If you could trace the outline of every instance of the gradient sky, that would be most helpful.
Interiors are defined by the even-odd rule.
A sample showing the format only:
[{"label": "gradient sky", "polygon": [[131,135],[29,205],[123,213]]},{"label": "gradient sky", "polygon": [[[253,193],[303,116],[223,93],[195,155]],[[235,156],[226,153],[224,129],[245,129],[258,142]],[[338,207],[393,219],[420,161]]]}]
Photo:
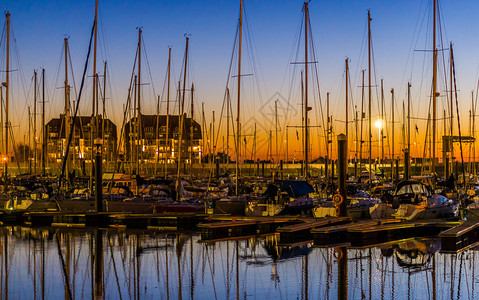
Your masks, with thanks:
[{"label": "gradient sky", "polygon": [[[99,72],[104,59],[108,61],[111,78],[108,113],[117,124],[121,123],[120,111],[125,100],[137,43],[137,27],[142,26],[152,79],[148,77],[145,57],[143,68],[143,81],[151,85],[144,87],[144,113],[154,113],[156,97],[152,93],[153,85],[157,94],[161,94],[166,70],[168,46],[173,48],[174,81],[178,80],[184,52],[185,33],[190,34],[190,82],[194,82],[197,102],[205,102],[208,120],[213,109],[218,115],[222,103],[239,11],[239,1],[225,0],[180,1],[172,0],[153,1],[99,0]],[[396,88],[396,106],[399,111],[406,96],[407,80],[413,83],[414,116],[426,118],[432,59],[430,54],[413,50],[431,48],[431,0],[378,1],[313,1],[310,2],[310,15],[319,69],[319,79],[323,101],[327,92],[331,92],[331,98],[333,119],[344,119],[344,59],[349,56],[354,100],[360,106],[360,70],[367,68],[366,48],[367,10],[371,8],[376,80],[384,79],[386,99],[390,99],[389,89]],[[10,13],[21,65],[14,61],[13,67],[24,72],[24,89],[20,79],[21,72],[13,72],[14,126],[25,123],[27,113],[26,106],[32,103],[31,80],[33,70],[45,67],[47,74],[47,86],[49,98],[47,119],[60,113],[63,107],[62,90],[63,73],[59,72],[64,36],[69,36],[76,83],[78,87],[87,49],[89,36],[94,15],[94,1],[27,0],[21,1],[6,0],[0,3],[0,9]],[[263,98],[258,100],[245,86],[245,114],[253,114],[277,91],[287,97],[290,92],[291,53],[295,51],[296,35],[302,13],[303,1],[283,0],[245,0],[245,9],[259,71],[256,75]],[[476,88],[479,60],[479,35],[475,34],[475,29],[479,28],[479,1],[440,1],[444,43],[446,48],[451,40],[454,44],[461,111],[465,119],[470,106],[470,92]],[[87,114],[90,101],[88,91],[81,110]],[[243,73],[251,73],[250,63],[244,61]],[[0,66],[4,69],[4,44],[2,46]],[[425,133],[425,122],[416,121],[422,132]],[[341,131],[341,123],[336,123],[335,135]],[[293,120],[289,125],[297,125],[300,120]],[[294,99],[293,107],[297,107],[298,99]],[[373,111],[377,119],[377,104]],[[245,79],[245,85],[254,79]],[[462,126],[467,129],[467,119]],[[299,60],[304,60],[301,52]]]}]

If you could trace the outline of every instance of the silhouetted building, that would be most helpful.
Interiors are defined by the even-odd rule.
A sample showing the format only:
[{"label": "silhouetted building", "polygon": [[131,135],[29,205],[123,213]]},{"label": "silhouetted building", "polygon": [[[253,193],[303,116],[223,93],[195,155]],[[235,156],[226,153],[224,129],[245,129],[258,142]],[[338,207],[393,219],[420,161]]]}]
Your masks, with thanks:
[{"label": "silhouetted building", "polygon": [[[91,116],[77,116],[73,130],[73,134],[70,146],[70,156],[74,162],[78,160],[87,162],[91,161],[92,137],[94,141],[98,134],[95,128],[92,133]],[[47,137],[47,162],[61,162],[67,147],[69,133],[65,133],[65,117],[62,113],[59,118],[52,118],[45,126]],[[117,156],[117,127],[110,119],[100,119],[98,126],[99,133],[103,139],[103,161],[113,161]],[[71,122],[70,127],[71,130]]]},{"label": "silhouetted building", "polygon": [[[125,158],[129,161],[136,161],[137,158],[143,162],[153,162],[164,163],[166,158],[169,163],[175,163],[178,157],[178,147],[180,119],[177,115],[170,115],[169,119],[168,142],[166,146],[166,137],[167,129],[166,125],[167,119],[167,115],[142,115],[140,119],[141,126],[138,126],[138,120],[136,116],[126,123],[124,131],[124,148]],[[201,161],[201,144],[202,137],[201,126],[195,121],[185,116],[184,118],[181,160],[188,163],[191,155],[193,163]]]}]

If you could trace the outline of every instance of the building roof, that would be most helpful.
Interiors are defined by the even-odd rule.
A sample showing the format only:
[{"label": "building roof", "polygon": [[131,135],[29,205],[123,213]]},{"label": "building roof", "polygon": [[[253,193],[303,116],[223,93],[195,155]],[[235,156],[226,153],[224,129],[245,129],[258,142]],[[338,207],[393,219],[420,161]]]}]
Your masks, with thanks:
[{"label": "building roof", "polygon": [[[58,118],[53,118],[45,125],[49,130],[50,133],[60,133],[59,138],[65,138],[64,114],[63,114]],[[77,116],[75,119],[75,128],[79,129],[80,138],[84,138],[85,133],[90,132],[90,128],[89,124],[92,117],[90,116]],[[99,129],[101,134],[102,128],[105,128],[105,132],[109,133],[113,139],[117,140],[117,128],[115,124],[109,119],[101,119]],[[105,122],[102,127],[101,122]]]}]

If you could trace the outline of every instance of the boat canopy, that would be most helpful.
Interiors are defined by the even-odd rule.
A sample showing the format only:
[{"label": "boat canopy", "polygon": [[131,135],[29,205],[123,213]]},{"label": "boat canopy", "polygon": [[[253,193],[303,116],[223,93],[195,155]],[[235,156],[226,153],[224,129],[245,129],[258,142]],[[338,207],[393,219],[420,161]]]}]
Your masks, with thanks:
[{"label": "boat canopy", "polygon": [[281,190],[287,192],[290,197],[295,198],[314,192],[314,188],[306,181],[305,181],[283,180],[282,181],[278,181],[280,185]]}]

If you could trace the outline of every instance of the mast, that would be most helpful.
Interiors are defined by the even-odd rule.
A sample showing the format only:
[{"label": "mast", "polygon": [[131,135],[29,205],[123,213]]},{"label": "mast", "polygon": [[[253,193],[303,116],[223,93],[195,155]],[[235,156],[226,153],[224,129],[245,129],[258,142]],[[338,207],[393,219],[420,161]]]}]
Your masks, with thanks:
[{"label": "mast", "polygon": [[[410,93],[411,85],[408,81],[408,85],[407,110],[407,147],[408,159],[410,159],[411,155],[411,141],[410,137],[411,138],[410,134],[411,134],[411,121],[410,117],[411,100],[410,96],[411,92]],[[408,170],[406,170],[406,173],[409,174],[409,161],[406,166],[404,166],[408,168]],[[404,179],[408,179],[410,178],[406,178]]]},{"label": "mast", "polygon": [[[65,66],[65,75],[64,90],[65,104],[64,109],[65,131],[65,145],[67,148],[68,142],[68,136],[70,132],[70,109],[69,96],[68,73],[68,38],[64,38]],[[69,174],[71,166],[70,155],[68,149],[64,149],[64,151],[67,156],[63,158],[66,159],[66,174],[65,178],[68,183],[69,178]]]},{"label": "mast", "polygon": [[46,146],[47,134],[45,126],[45,69],[42,69],[42,173],[44,177],[46,174],[46,168],[47,150]]},{"label": "mast", "polygon": [[193,156],[194,158],[193,151],[193,145],[194,129],[194,125],[193,121],[194,115],[194,85],[192,82],[191,91],[191,110],[190,129],[190,172],[190,176],[192,175],[193,161]]},{"label": "mast", "polygon": [[170,98],[170,76],[171,56],[171,46],[169,49],[168,63],[167,88],[167,98],[166,119],[166,128],[165,155],[165,163],[164,178],[167,179],[167,172],[169,152],[170,150],[168,146],[169,142],[169,118],[170,112],[169,114]]},{"label": "mast", "polygon": [[395,125],[394,106],[394,88],[392,88],[391,91],[391,105],[392,125],[392,143],[391,166],[391,171],[393,182],[395,179],[398,180],[396,179],[398,178],[394,178],[394,167],[395,147]]},{"label": "mast", "polygon": [[363,68],[362,73],[362,87],[361,106],[361,116],[360,127],[359,156],[359,165],[360,175],[361,173],[362,157],[363,133],[363,122],[365,113],[364,112],[364,101],[365,75],[365,71]]},{"label": "mast", "polygon": [[179,138],[178,143],[178,158],[177,181],[177,202],[181,199],[180,185],[181,177],[181,165],[182,143],[183,136],[184,120],[184,111],[185,93],[186,87],[187,69],[188,49],[189,37],[185,35],[186,39],[185,56],[183,80],[183,87],[181,103],[180,118]]},{"label": "mast", "polygon": [[381,79],[381,113],[380,118],[381,122],[379,130],[379,142],[381,147],[381,151],[380,164],[381,166],[384,162],[384,142],[383,138],[384,114],[384,94],[383,83],[383,79]]},{"label": "mast", "polygon": [[5,112],[5,149],[4,170],[4,174],[5,180],[8,176],[8,144],[9,138],[8,139],[9,118],[9,89],[10,89],[9,82],[9,63],[10,47],[9,43],[10,35],[10,14],[8,11],[6,14],[6,31],[7,35],[6,52],[6,89]]},{"label": "mast", "polygon": [[407,148],[411,155],[411,149],[410,151],[411,143],[411,120],[410,116],[411,102],[410,93],[411,85],[408,81],[408,95],[407,114],[407,118],[408,126],[407,124],[408,129],[407,134]]},{"label": "mast", "polygon": [[34,172],[36,175],[37,159],[37,140],[36,127],[37,123],[36,119],[37,111],[36,113],[37,103],[37,73],[38,72],[34,71],[34,97],[33,116],[33,137],[34,157],[34,162],[33,169],[34,167]]},{"label": "mast", "polygon": [[472,99],[471,100],[471,114],[472,120],[471,118],[472,123],[471,128],[471,135],[473,139],[472,146],[472,163],[471,174],[472,172],[475,176],[475,141],[475,114],[474,95],[474,91],[472,91],[471,94]]},{"label": "mast", "polygon": [[308,120],[308,113],[309,109],[308,104],[308,33],[309,17],[308,2],[304,2],[305,20],[305,70],[304,93],[304,104],[305,118],[304,123],[305,121],[304,152],[304,176],[307,181],[309,173],[308,167],[308,161],[309,157],[308,153],[309,147],[309,143]]},{"label": "mast", "polygon": [[432,168],[431,172],[434,174],[435,173],[436,145],[436,123],[437,117],[436,113],[437,97],[439,94],[437,91],[437,59],[436,36],[436,12],[437,0],[433,0],[433,6],[434,10],[433,15],[433,77],[432,81],[433,89],[433,116],[432,123],[433,121],[432,152]]},{"label": "mast", "polygon": [[349,69],[348,58],[346,58],[345,61],[346,74],[345,74],[346,92],[345,102],[346,106],[346,120],[345,122],[346,126],[346,130],[345,130],[347,139],[349,137],[348,134],[348,113],[349,103],[348,96],[349,74]]},{"label": "mast", "polygon": [[[101,137],[103,141],[105,136],[104,125],[104,121],[106,113],[106,106],[105,108],[106,100],[106,92],[107,72],[107,61],[105,61],[104,63],[104,67],[103,86],[103,92],[102,105],[101,124]],[[112,155],[112,154],[110,151],[110,155]]]},{"label": "mast", "polygon": [[159,142],[159,129],[160,109],[160,104],[161,98],[159,94],[157,97],[156,117],[155,139],[156,145],[156,152],[155,154],[156,158],[154,170],[155,178],[157,175],[157,170],[159,162],[160,155]]},{"label": "mast", "polygon": [[452,173],[454,169],[454,164],[453,157],[454,159],[453,142],[452,138],[453,134],[454,121],[453,100],[453,59],[452,61],[453,45],[451,41],[450,46],[450,115],[450,133],[449,146],[451,162],[450,164],[450,168],[447,173],[445,177]]},{"label": "mast", "polygon": [[256,125],[256,121],[254,124],[254,161],[256,161],[257,149],[256,150],[257,145],[256,140],[257,134]]},{"label": "mast", "polygon": [[227,90],[227,120],[226,125],[227,125],[226,144],[226,169],[228,169],[230,159],[229,158],[229,146],[230,126],[229,122],[230,118],[230,105],[231,101],[230,96],[230,92],[228,88]]},{"label": "mast", "polygon": [[[330,114],[329,110],[330,106],[330,96],[329,98],[330,93],[328,91],[327,94],[327,121],[326,140],[326,148],[327,152],[326,159],[326,166],[325,171],[326,169],[326,174],[327,184],[329,184],[329,178],[330,180],[329,173],[331,171],[329,171],[330,153],[329,149],[330,139]],[[334,177],[334,174],[331,174],[331,177]]]},{"label": "mast", "polygon": [[135,151],[135,155],[133,157],[134,161],[134,165],[136,165],[136,173],[138,176],[140,169],[140,165],[139,167],[140,161],[139,156],[140,148],[139,150],[140,145],[139,140],[139,126],[138,122],[139,116],[138,112],[137,93],[137,89],[139,88],[138,83],[138,77],[136,74],[134,77],[134,92],[133,90],[134,96],[134,116],[136,120],[135,129],[135,135],[136,139],[138,139],[135,143],[134,147]]},{"label": "mast", "polygon": [[355,172],[354,174],[356,180],[358,177],[358,153],[359,149],[358,134],[358,114],[357,107],[355,104],[355,141],[356,139],[355,148]]},{"label": "mast", "polygon": [[28,106],[28,147],[29,151],[28,155],[28,159],[29,165],[28,163],[29,169],[29,174],[33,173],[32,172],[32,168],[31,153],[31,115],[31,108],[32,107]]},{"label": "mast", "polygon": [[277,108],[278,100],[276,100],[275,103],[275,149],[276,159],[273,160],[273,162],[279,163],[279,158],[278,141],[278,117],[277,112],[278,114]]},{"label": "mast", "polygon": [[[141,162],[143,149],[142,148],[143,144],[142,137],[142,127],[141,122],[142,124],[141,107],[141,43],[142,31],[141,27],[139,28],[138,29],[138,63],[137,86],[137,102],[138,108],[137,123],[138,145],[137,149],[138,149],[137,153],[138,157],[136,159]],[[140,165],[138,162],[138,165],[137,176],[140,172]]]},{"label": "mast", "polygon": [[238,59],[238,84],[237,91],[238,89],[237,100],[237,117],[236,124],[237,128],[236,133],[236,166],[235,193],[237,197],[239,194],[239,187],[238,189],[239,181],[239,170],[240,148],[240,112],[241,78],[241,62],[242,54],[241,56],[242,46],[242,32],[243,4],[243,0],[240,0],[240,7],[239,30],[239,41],[238,48],[239,46]]},{"label": "mast", "polygon": [[368,162],[369,166],[369,182],[371,182],[371,175],[372,167],[371,163],[372,149],[372,142],[371,138],[372,136],[371,132],[372,126],[372,110],[371,106],[372,102],[371,85],[371,21],[370,12],[368,9],[368,102],[368,107],[369,129],[368,133],[369,143],[369,158]]},{"label": "mast", "polygon": [[93,70],[93,79],[92,102],[92,114],[90,124],[91,124],[90,133],[90,139],[91,149],[90,153],[91,159],[90,185],[90,189],[92,192],[93,188],[94,164],[94,156],[93,152],[94,146],[94,131],[98,131],[98,125],[96,121],[97,95],[96,71],[97,51],[97,29],[98,25],[97,21],[98,17],[98,0],[95,0],[95,7],[94,30],[94,47]]}]

